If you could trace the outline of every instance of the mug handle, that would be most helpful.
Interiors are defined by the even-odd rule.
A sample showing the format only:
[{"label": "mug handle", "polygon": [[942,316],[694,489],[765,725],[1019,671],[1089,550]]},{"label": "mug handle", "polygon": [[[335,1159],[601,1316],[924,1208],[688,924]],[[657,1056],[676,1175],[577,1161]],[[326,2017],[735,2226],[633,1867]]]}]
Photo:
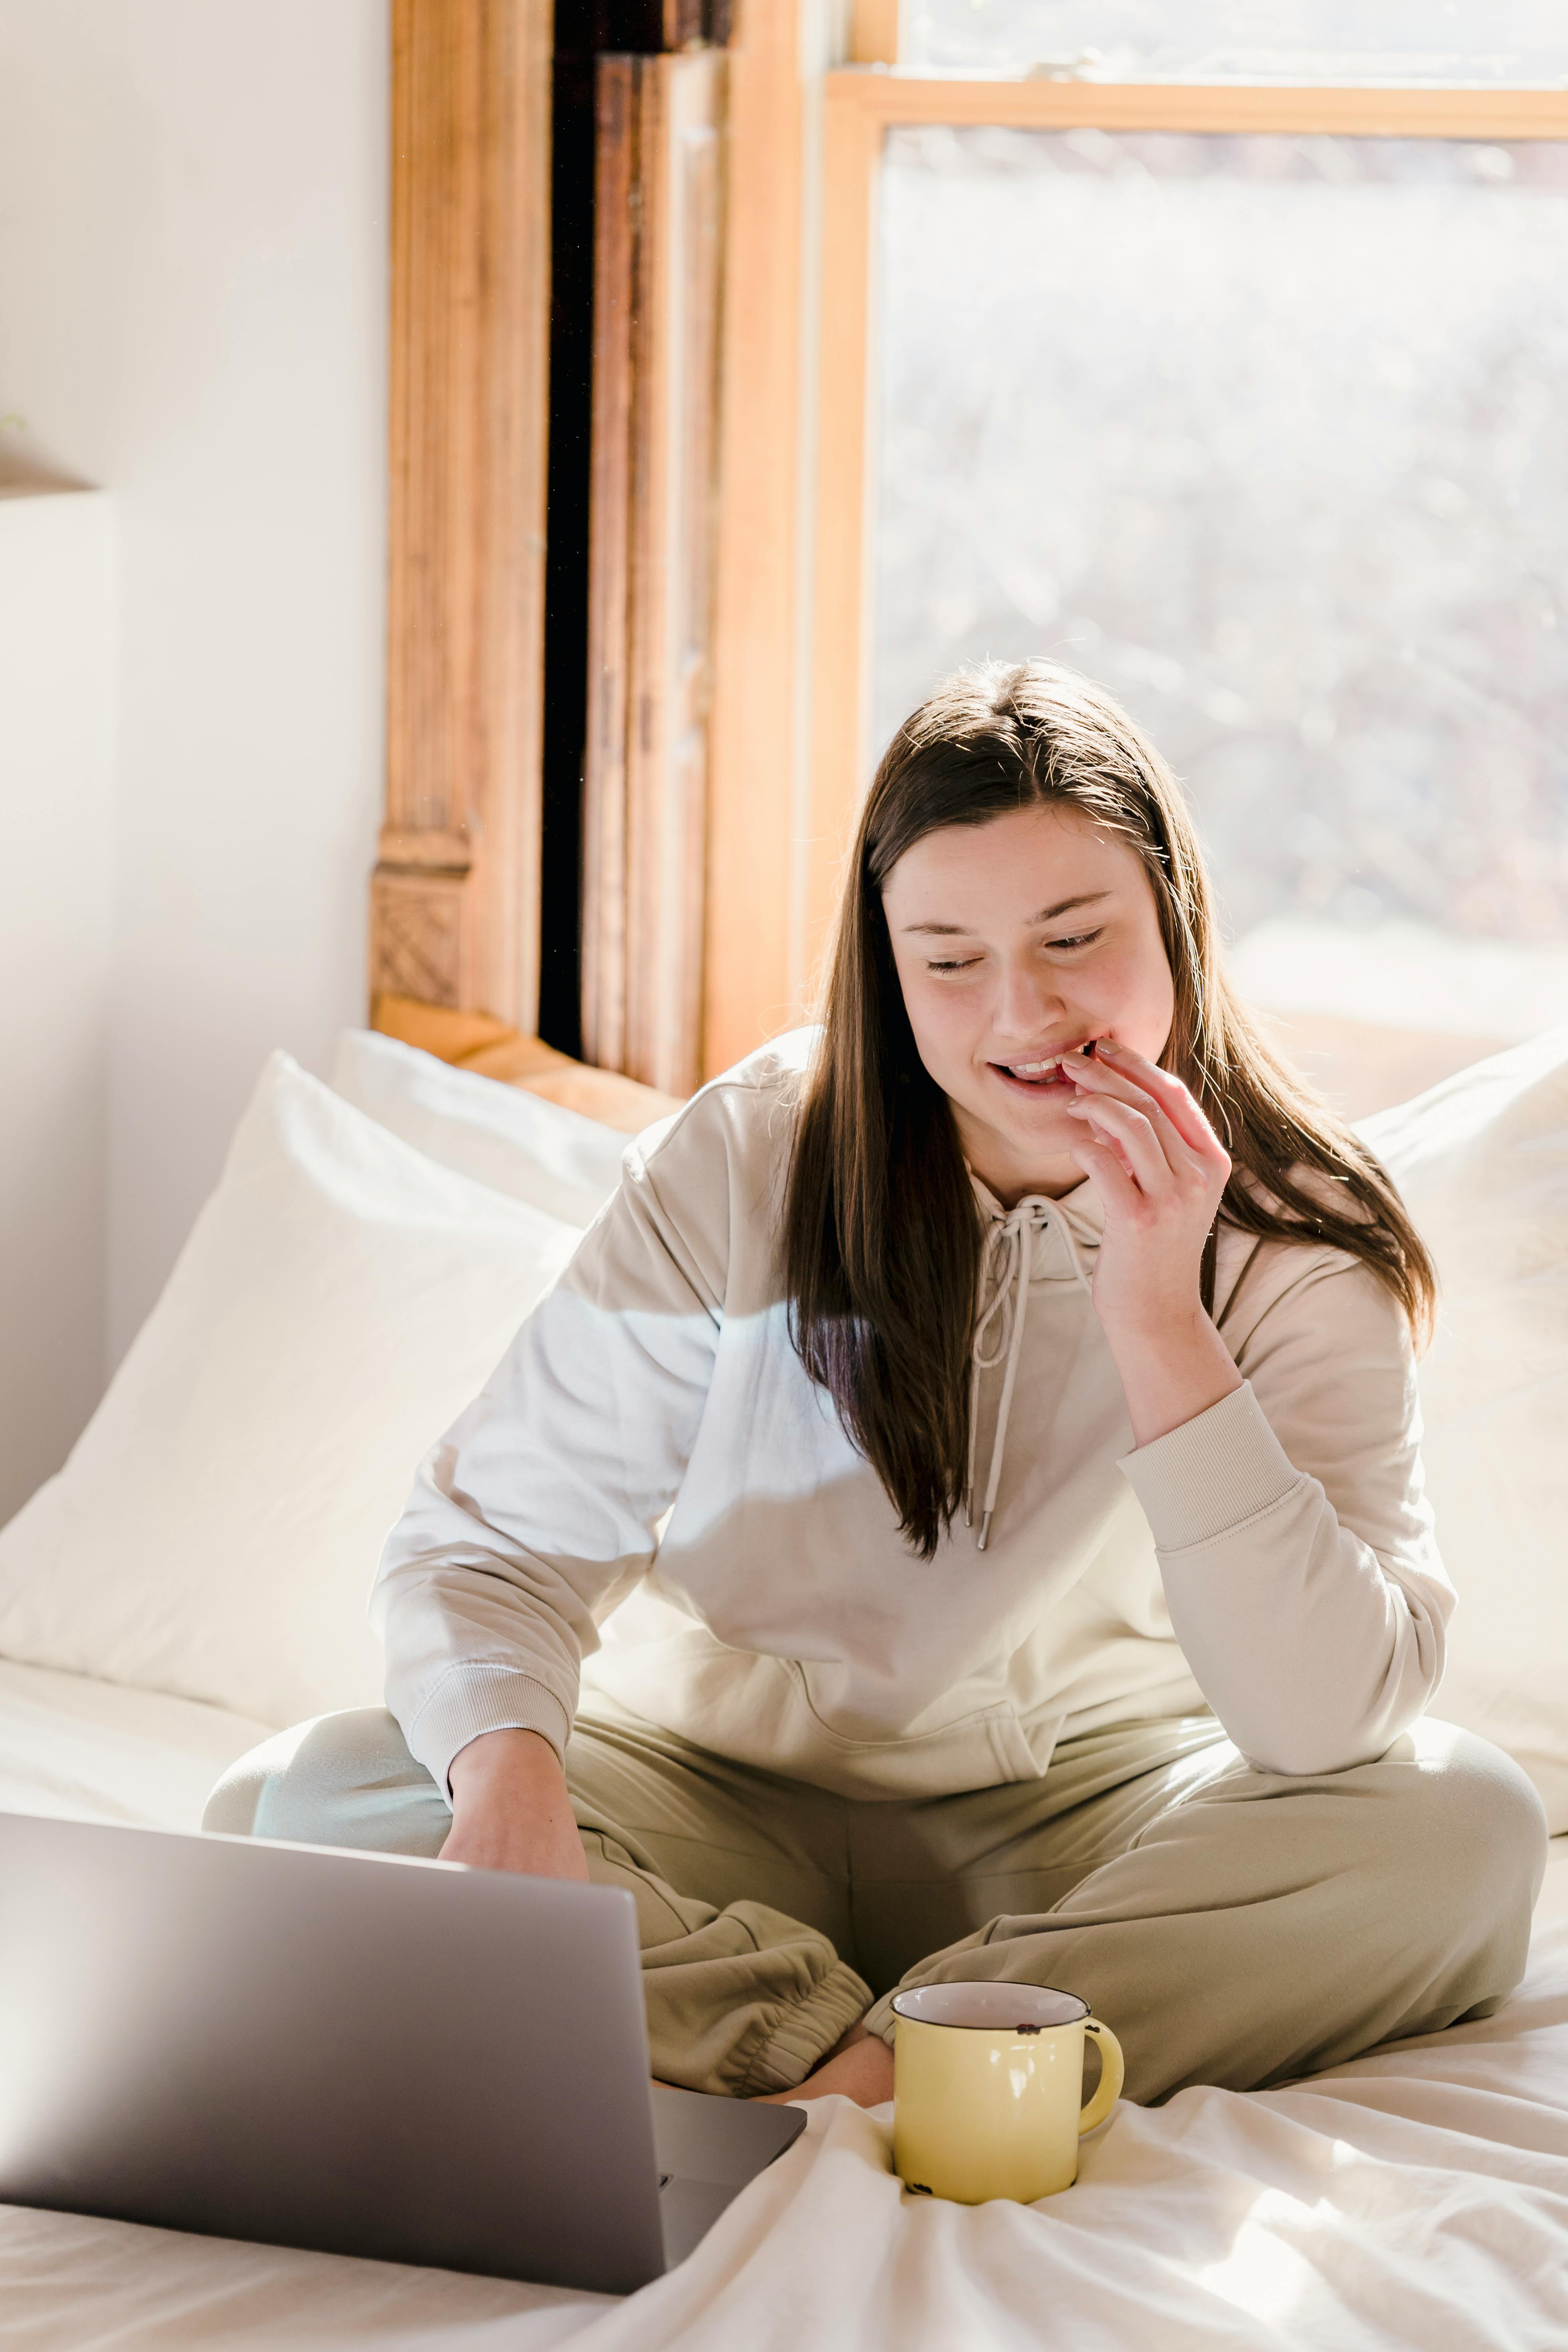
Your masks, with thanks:
[{"label": "mug handle", "polygon": [[1120,2043],[1112,2032],[1098,2020],[1091,2017],[1085,2021],[1085,2033],[1096,2036],[1101,2058],[1101,2078],[1095,2094],[1081,2110],[1078,2129],[1080,2137],[1093,2129],[1105,2119],[1121,2093],[1124,2079],[1124,2061]]}]

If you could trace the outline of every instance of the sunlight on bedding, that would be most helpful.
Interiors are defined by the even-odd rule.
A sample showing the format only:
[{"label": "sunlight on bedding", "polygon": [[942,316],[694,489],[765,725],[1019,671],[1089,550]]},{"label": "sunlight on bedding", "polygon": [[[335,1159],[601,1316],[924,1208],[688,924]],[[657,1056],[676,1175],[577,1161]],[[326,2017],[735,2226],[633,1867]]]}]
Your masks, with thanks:
[{"label": "sunlight on bedding", "polygon": [[98,1820],[146,1828],[195,1829],[214,1781],[227,1766],[272,1731],[270,1725],[188,1699],[0,1659],[0,1810],[63,1818]]},{"label": "sunlight on bedding", "polygon": [[[1313,2264],[1290,2242],[1286,2232],[1310,2231],[1315,2221],[1326,2218],[1324,2200],[1310,2207],[1278,2189],[1265,2189],[1248,2210],[1228,2254],[1194,2273],[1197,2287],[1253,2317],[1282,2327],[1307,2300],[1314,2283]],[[1331,2155],[1351,2157],[1354,2152],[1335,2142]]]}]

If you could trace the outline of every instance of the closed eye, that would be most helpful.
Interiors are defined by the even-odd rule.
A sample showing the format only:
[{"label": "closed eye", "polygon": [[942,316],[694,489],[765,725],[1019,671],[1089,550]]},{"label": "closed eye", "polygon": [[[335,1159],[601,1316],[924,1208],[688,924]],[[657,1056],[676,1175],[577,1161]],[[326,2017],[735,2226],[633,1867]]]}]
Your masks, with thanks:
[{"label": "closed eye", "polygon": [[1104,934],[1102,928],[1049,941],[1046,943],[1052,950],[1074,950],[1091,945]]},{"label": "closed eye", "polygon": [[972,968],[981,961],[978,957],[963,960],[942,960],[928,961],[928,970],[932,972],[945,974],[959,972]]}]

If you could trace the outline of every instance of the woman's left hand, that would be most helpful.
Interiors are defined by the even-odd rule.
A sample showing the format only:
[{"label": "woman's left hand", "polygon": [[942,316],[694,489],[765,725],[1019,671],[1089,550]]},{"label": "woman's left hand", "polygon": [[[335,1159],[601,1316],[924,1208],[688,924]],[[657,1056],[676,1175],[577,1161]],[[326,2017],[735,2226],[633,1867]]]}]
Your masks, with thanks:
[{"label": "woman's left hand", "polygon": [[1197,1102],[1181,1081],[1125,1045],[1101,1042],[1091,1057],[1076,1058],[1065,1067],[1079,1089],[1068,1109],[1087,1131],[1077,1157],[1101,1197],[1105,1231],[1093,1279],[1093,1302],[1118,1362],[1140,1445],[1192,1418],[1240,1384],[1240,1376],[1201,1303],[1202,1255],[1231,1171],[1231,1160]]}]

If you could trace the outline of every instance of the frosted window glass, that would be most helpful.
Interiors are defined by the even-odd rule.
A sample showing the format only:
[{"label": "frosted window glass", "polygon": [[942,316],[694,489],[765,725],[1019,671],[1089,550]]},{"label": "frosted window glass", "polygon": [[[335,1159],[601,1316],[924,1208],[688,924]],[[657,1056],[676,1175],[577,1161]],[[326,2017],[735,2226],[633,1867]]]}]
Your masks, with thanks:
[{"label": "frosted window glass", "polygon": [[1109,80],[1167,79],[1486,85],[1561,83],[1568,79],[1568,32],[1563,0],[1271,0],[1265,9],[1255,0],[903,0],[900,53],[906,62],[939,68],[1031,66]]},{"label": "frosted window glass", "polygon": [[[874,713],[878,749],[938,677],[965,658],[1048,655],[1099,677],[1131,708],[1184,779],[1236,936],[1256,935],[1287,958],[1323,936],[1385,935],[1384,957],[1319,972],[1310,1002],[1398,1020],[1506,1036],[1568,1014],[1568,145],[931,130],[890,134],[882,179]],[[1527,984],[1543,991],[1537,1019],[1499,1029],[1496,1010]],[[1471,942],[1468,958],[1419,956],[1443,940]],[[1386,967],[1379,1004],[1366,1005],[1367,971]]]}]

